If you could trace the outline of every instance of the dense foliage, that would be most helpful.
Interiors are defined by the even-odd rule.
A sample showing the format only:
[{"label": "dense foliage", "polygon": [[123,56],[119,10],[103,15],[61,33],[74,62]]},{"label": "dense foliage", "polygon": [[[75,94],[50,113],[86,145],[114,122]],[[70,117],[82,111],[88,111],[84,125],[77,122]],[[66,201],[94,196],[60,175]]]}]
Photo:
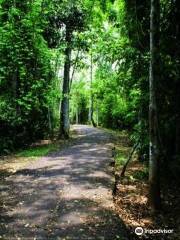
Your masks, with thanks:
[{"label": "dense foliage", "polygon": [[[149,73],[150,49],[149,44],[150,24],[150,1],[113,0],[99,1],[101,0],[47,1],[37,0],[33,1],[7,0],[0,0],[0,139],[0,150],[1,154],[43,138],[60,127],[61,132],[67,130],[66,134],[68,138],[69,120],[69,115],[71,123],[91,123],[109,128],[121,130],[125,129],[129,131],[133,143],[140,142],[138,151],[140,160],[148,161],[149,134],[148,130],[149,126],[148,114],[149,110]],[[158,80],[156,87],[158,140],[163,170],[170,168],[174,177],[178,176],[180,169],[180,110],[179,106],[180,102],[180,43],[180,7],[177,0],[160,0],[160,45],[159,52],[160,58]]]},{"label": "dense foliage", "polygon": [[48,124],[49,95],[50,93],[51,85],[54,75],[50,61],[52,56],[42,35],[44,23],[41,16],[41,2],[39,1],[34,2],[10,1],[1,1],[0,18],[0,54],[1,52],[0,67],[1,72],[0,79],[0,128],[1,132],[0,141],[0,151],[4,150],[7,151],[16,147],[18,147],[25,143],[30,142],[47,134]]}]

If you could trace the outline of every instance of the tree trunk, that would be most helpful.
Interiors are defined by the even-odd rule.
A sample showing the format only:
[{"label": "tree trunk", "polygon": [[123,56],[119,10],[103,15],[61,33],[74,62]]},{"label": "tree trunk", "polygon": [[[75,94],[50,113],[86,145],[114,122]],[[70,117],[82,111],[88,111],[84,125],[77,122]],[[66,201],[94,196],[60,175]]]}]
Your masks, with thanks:
[{"label": "tree trunk", "polygon": [[96,126],[96,124],[93,117],[94,109],[94,102],[92,89],[93,75],[93,65],[92,52],[91,54],[91,63],[90,78],[90,100],[89,115],[89,121],[95,128]]},{"label": "tree trunk", "polygon": [[97,113],[96,122],[97,126],[99,126],[99,108],[97,106],[96,115]]},{"label": "tree trunk", "polygon": [[77,106],[76,113],[76,124],[79,124],[79,111]]},{"label": "tree trunk", "polygon": [[[179,157],[180,153],[180,106],[180,89],[179,66],[178,68],[178,72],[177,76],[175,80],[175,108],[176,124],[175,149],[175,153],[176,157]],[[174,39],[176,40],[174,46],[175,47],[174,51],[174,55],[173,57],[176,61],[176,62],[180,63],[180,48],[179,44],[180,38],[180,2],[177,0],[175,0],[173,4],[174,4],[174,13],[173,11],[174,19],[175,28],[174,26],[175,33],[174,34]]]},{"label": "tree trunk", "polygon": [[159,31],[160,9],[160,0],[151,0],[151,4],[150,27],[150,69],[149,84],[150,90],[149,88],[150,93],[149,114],[149,135],[150,139],[149,150],[149,200],[152,210],[156,211],[160,209],[160,185],[159,162],[159,155],[158,132],[157,109],[157,83],[159,79],[160,64],[159,57],[160,57],[159,52]]},{"label": "tree trunk", "polygon": [[69,88],[71,92],[71,90],[73,80],[76,70],[79,57],[80,49],[78,49],[78,50],[75,61],[72,74],[70,80]]},{"label": "tree trunk", "polygon": [[63,138],[68,139],[69,137],[70,122],[69,119],[69,91],[70,73],[70,67],[71,49],[71,32],[68,26],[66,26],[66,43],[67,45],[65,51],[65,55],[64,74],[63,83],[62,96],[61,108],[60,117],[60,137]]}]

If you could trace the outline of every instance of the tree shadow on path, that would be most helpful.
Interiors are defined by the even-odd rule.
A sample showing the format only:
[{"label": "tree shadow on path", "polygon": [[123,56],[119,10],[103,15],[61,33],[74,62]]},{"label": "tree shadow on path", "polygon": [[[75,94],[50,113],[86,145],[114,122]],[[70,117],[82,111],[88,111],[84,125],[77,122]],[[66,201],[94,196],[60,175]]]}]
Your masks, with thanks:
[{"label": "tree shadow on path", "polygon": [[40,239],[44,240],[49,239],[69,239],[74,240],[89,239],[96,240],[100,239],[109,240],[121,239],[122,240],[129,240],[128,232],[123,222],[116,213],[113,203],[112,190],[113,182],[112,173],[110,172],[109,165],[111,154],[106,145],[108,141],[102,132],[90,129],[90,140],[89,135],[79,139],[75,144],[62,151],[55,153],[41,159],[26,169],[21,170],[9,177],[3,182],[1,196],[2,201],[5,205],[2,204],[1,216],[3,221],[1,225],[0,234],[5,240],[12,239]]}]

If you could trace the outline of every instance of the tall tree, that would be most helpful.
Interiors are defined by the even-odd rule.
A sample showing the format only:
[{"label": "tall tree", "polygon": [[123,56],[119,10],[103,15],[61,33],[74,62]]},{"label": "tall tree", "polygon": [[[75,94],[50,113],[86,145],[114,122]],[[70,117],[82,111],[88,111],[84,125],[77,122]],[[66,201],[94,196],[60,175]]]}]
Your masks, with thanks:
[{"label": "tall tree", "polygon": [[[179,42],[180,38],[180,2],[176,0],[174,1],[173,14],[173,19],[172,21],[175,26],[173,29],[174,44],[173,44],[175,48],[173,52],[174,54],[173,58],[175,61],[175,66],[177,66],[178,71],[179,71],[180,57],[180,46]],[[179,73],[180,72],[176,73],[175,82],[175,106],[176,122],[175,145],[175,153],[176,157],[180,155],[180,111],[179,107],[180,101],[180,84]]]},{"label": "tall tree", "polygon": [[160,166],[159,159],[159,153],[158,134],[158,130],[157,107],[157,83],[160,77],[159,70],[160,72],[160,58],[159,47],[160,25],[160,0],[151,0],[150,28],[150,64],[149,87],[150,94],[149,109],[149,135],[150,139],[149,148],[149,189],[150,187],[149,194],[149,201],[151,206],[153,210],[160,210],[160,183],[159,164]]},{"label": "tall tree", "polygon": [[68,9],[68,14],[66,13],[64,17],[61,20],[63,24],[64,24],[66,29],[65,36],[65,42],[66,46],[65,51],[64,75],[63,81],[62,98],[61,106],[60,119],[60,131],[59,133],[60,137],[67,139],[69,138],[70,121],[69,118],[69,97],[71,81],[70,79],[71,61],[71,52],[73,48],[73,44],[75,41],[73,34],[74,32],[83,31],[85,23],[85,9],[84,11],[83,6],[80,2],[76,1],[72,4],[67,5]]},{"label": "tall tree", "polygon": [[67,25],[66,23],[66,42],[65,55],[64,72],[63,85],[62,94],[63,96],[61,104],[60,121],[60,136],[66,138],[66,139],[69,138],[69,130],[70,126],[69,119],[69,99],[70,81],[70,77],[71,59],[71,48],[72,50],[71,43],[72,33],[71,28],[68,23]]},{"label": "tall tree", "polygon": [[93,126],[96,127],[96,124],[93,117],[94,109],[94,99],[92,86],[93,82],[93,56],[91,51],[91,61],[90,66],[91,64],[90,69],[90,93],[89,106],[90,104],[89,109],[89,123],[92,123]]}]

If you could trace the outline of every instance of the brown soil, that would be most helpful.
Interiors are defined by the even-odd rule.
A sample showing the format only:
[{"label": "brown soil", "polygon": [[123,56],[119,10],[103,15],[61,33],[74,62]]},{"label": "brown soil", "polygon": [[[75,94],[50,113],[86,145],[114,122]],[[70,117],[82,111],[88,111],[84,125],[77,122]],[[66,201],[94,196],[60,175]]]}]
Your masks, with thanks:
[{"label": "brown soil", "polygon": [[[140,179],[137,178],[137,173],[143,173],[145,169],[145,165],[136,160],[135,156],[130,163],[125,174],[125,176],[118,185],[117,193],[114,199],[117,212],[118,212],[121,219],[122,219],[130,233],[130,239],[132,240],[136,239],[161,240],[180,240],[180,189],[178,186],[177,182],[171,183],[167,180],[169,179],[162,180],[162,211],[153,215],[148,204],[148,181],[146,177],[143,177]],[[135,229],[140,226],[141,228],[149,230],[160,229],[172,229],[174,233],[168,234],[151,234],[147,233],[140,236],[135,235]],[[116,141],[115,146],[118,147],[119,143],[122,150],[124,146],[126,149],[128,145],[126,142],[122,143],[122,141]],[[121,172],[121,168],[117,167],[115,171]]]}]

